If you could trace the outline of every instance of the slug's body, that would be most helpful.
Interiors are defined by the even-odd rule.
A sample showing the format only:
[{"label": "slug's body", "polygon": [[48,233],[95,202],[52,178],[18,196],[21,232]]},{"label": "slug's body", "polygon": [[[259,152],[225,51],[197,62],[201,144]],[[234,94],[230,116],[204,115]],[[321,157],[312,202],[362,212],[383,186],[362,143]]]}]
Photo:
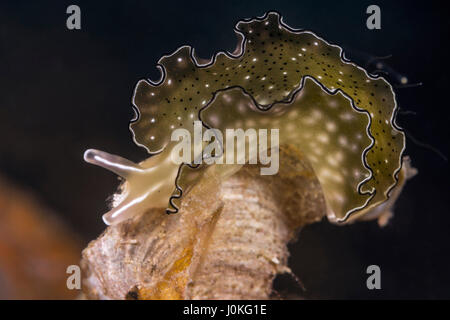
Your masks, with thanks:
[{"label": "slug's body", "polygon": [[352,214],[361,215],[368,212],[388,199],[390,193],[397,185],[402,163],[404,136],[394,123],[396,107],[395,97],[391,87],[383,78],[370,76],[361,68],[343,59],[341,48],[330,44],[308,31],[293,30],[284,24],[277,13],[269,13],[262,18],[239,22],[235,29],[241,40],[234,54],[220,52],[208,63],[200,65],[191,47],[182,47],[171,55],[162,58],[158,65],[162,71],[162,79],[157,83],[141,79],[136,86],[133,103],[139,112],[130,126],[137,144],[146,148],[149,153],[158,153],[138,166],[127,160],[90,149],[85,155],[86,160],[116,172],[126,180],[122,193],[111,212],[107,213],[104,220],[109,224],[117,223],[153,207],[169,206],[168,212],[176,212],[182,196],[209,170],[224,178],[239,169],[240,165],[202,165],[195,167],[189,163],[177,165],[170,161],[174,145],[171,141],[171,132],[181,127],[192,133],[194,121],[200,120],[205,127],[221,130],[231,128],[280,129],[280,145],[286,144],[298,149],[311,164],[323,190],[328,207],[328,217],[334,221],[346,221]]}]

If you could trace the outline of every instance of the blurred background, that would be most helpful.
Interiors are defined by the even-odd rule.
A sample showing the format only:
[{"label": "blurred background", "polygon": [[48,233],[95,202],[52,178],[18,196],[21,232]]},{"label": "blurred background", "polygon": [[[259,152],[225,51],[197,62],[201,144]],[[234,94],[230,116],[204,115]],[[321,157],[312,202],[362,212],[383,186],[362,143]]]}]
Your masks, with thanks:
[{"label": "blurred background", "polygon": [[[115,191],[118,181],[113,174],[83,162],[83,152],[88,148],[97,148],[137,161],[147,158],[145,150],[133,144],[128,126],[133,115],[131,100],[134,85],[142,78],[159,79],[160,75],[155,66],[159,58],[185,44],[192,44],[199,56],[208,58],[218,50],[233,50],[237,42],[232,28],[238,20],[262,15],[268,10],[277,10],[291,27],[308,29],[330,42],[343,46],[347,57],[372,71],[379,68],[390,73],[386,77],[395,86],[400,109],[398,122],[407,132],[407,153],[420,173],[407,184],[396,206],[395,216],[385,228],[380,229],[374,221],[342,227],[332,225],[325,221],[305,228],[296,243],[290,245],[290,266],[307,289],[303,292],[290,276],[279,276],[275,282],[275,290],[282,296],[302,296],[306,298],[363,299],[450,299],[450,220],[448,204],[448,135],[448,50],[444,49],[449,39],[449,18],[436,2],[392,1],[376,1],[381,9],[381,30],[368,30],[366,8],[373,3],[368,1],[228,1],[1,1],[0,10],[0,299],[29,298],[74,298],[78,292],[66,290],[66,266],[78,263],[81,250],[106,228],[100,217],[107,209],[107,198]],[[369,291],[366,287],[366,267],[372,264],[380,265],[382,289]],[[81,7],[81,30],[68,30],[66,9],[71,3]],[[401,85],[400,77],[407,77],[409,85]]]}]

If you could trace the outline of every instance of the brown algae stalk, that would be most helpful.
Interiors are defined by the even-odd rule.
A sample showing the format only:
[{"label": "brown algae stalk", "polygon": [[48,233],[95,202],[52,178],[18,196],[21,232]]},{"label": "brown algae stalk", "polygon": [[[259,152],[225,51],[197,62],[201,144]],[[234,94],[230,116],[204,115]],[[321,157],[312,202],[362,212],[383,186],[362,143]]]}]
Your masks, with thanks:
[{"label": "brown algae stalk", "polygon": [[[285,25],[277,13],[271,12],[260,18],[239,22],[234,29],[241,39],[234,54],[219,52],[208,63],[200,64],[192,48],[185,46],[158,61],[163,75],[158,83],[142,79],[136,86],[133,101],[137,114],[131,126],[135,141],[153,156],[139,164],[96,150],[87,150],[85,160],[109,169],[124,179],[110,212],[104,214],[104,221],[112,226],[84,251],[85,289],[87,296],[95,298],[185,298],[266,298],[270,296],[272,280],[277,273],[288,271],[286,243],[293,238],[298,228],[327,216],[331,222],[344,223],[355,220],[390,216],[392,206],[404,183],[414,172],[402,158],[404,147],[404,134],[395,124],[396,102],[392,87],[384,78],[371,76],[364,70],[343,57],[342,49],[323,40],[309,31],[295,30]],[[232,128],[239,128],[244,138],[234,146],[250,153],[234,163],[227,161],[230,150],[218,135]],[[173,161],[181,150],[175,141],[191,141],[191,135],[196,136],[199,127],[209,133],[210,141],[204,137],[182,153],[189,154],[188,161]],[[279,161],[279,168],[267,175],[261,172],[268,169],[255,161],[263,151]],[[276,132],[278,140],[252,154],[252,142],[261,143],[263,136],[256,134],[263,132]],[[174,140],[174,131],[183,133]]]}]

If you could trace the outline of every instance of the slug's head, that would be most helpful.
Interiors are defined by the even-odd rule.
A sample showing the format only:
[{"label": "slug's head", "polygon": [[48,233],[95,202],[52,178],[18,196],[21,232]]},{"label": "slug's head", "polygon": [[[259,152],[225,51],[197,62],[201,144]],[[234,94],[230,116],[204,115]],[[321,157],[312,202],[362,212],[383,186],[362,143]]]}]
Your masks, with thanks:
[{"label": "slug's head", "polygon": [[109,225],[118,223],[143,213],[150,208],[167,206],[168,199],[173,190],[173,184],[175,180],[178,167],[166,154],[158,155],[150,158],[140,164],[136,164],[119,156],[113,155],[99,150],[89,149],[84,154],[84,158],[86,162],[100,166],[114,173],[126,181],[120,187],[120,192],[114,196],[111,210],[107,213],[103,215],[104,222]]},{"label": "slug's head", "polygon": [[[118,222],[150,207],[169,206],[169,212],[176,212],[182,197],[202,176],[208,165],[201,164],[195,167],[192,162],[174,164],[172,159],[175,146],[171,138],[175,129],[184,129],[187,134],[195,135],[195,121],[201,121],[204,128],[213,128],[223,132],[227,129],[278,129],[280,137],[279,145],[289,145],[297,149],[310,162],[321,185],[328,207],[329,219],[339,222],[347,221],[350,216],[361,216],[388,200],[392,191],[397,187],[402,164],[402,154],[404,147],[404,135],[395,125],[396,100],[391,87],[383,78],[370,76],[361,68],[343,58],[342,49],[325,41],[311,32],[294,30],[284,24],[278,14],[271,12],[260,18],[239,22],[235,29],[241,39],[234,53],[218,52],[209,63],[199,64],[191,47],[185,46],[168,56],[161,58],[158,65],[163,75],[159,83],[143,80],[139,81],[134,92],[133,103],[138,113],[131,126],[135,142],[151,153],[159,153],[138,166],[124,159],[95,151],[88,151],[85,157],[87,161],[108,168],[126,179],[122,196],[105,220],[109,223]],[[224,177],[237,170],[238,166],[233,166],[228,169],[218,170]],[[203,154],[190,150],[194,155],[203,159]],[[214,164],[214,166],[226,166],[229,164]]]}]

